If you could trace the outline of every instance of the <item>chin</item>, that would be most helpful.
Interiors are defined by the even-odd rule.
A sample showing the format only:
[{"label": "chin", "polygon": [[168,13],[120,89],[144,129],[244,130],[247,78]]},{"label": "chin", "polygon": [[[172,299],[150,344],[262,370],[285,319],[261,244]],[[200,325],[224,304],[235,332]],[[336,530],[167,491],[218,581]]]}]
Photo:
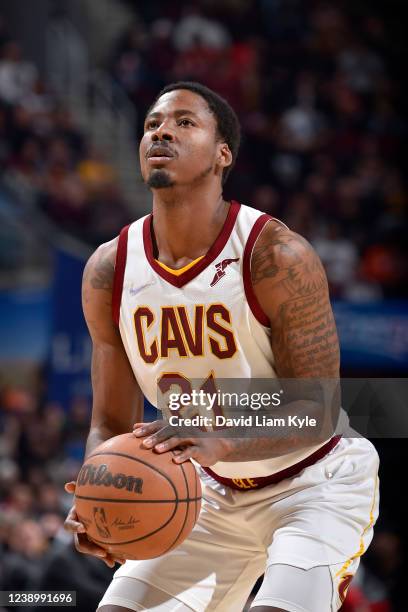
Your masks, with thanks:
[{"label": "chin", "polygon": [[160,169],[156,169],[158,170],[153,170],[148,178],[147,183],[148,187],[155,189],[159,189],[168,188],[174,186],[174,182],[167,171]]}]

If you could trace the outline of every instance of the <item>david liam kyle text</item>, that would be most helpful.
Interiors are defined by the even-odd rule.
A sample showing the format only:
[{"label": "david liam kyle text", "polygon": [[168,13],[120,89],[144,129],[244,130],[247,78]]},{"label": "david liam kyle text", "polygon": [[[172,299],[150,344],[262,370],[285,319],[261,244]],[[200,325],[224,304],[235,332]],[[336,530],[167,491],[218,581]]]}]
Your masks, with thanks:
[{"label": "david liam kyle text", "polygon": [[265,415],[253,414],[243,416],[227,417],[222,415],[208,416],[197,415],[189,418],[176,415],[172,415],[167,419],[170,425],[176,427],[215,427],[219,428],[238,427],[256,427],[263,428],[267,427],[278,428],[291,427],[300,429],[317,426],[317,420],[308,416],[291,415],[284,417],[269,417]]}]

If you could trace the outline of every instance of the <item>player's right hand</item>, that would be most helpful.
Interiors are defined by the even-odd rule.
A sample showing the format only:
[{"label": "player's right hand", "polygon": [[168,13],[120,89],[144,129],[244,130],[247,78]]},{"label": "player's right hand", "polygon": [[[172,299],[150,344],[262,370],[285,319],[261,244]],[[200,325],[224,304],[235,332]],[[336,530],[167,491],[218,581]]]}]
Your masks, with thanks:
[{"label": "player's right hand", "polygon": [[[81,553],[96,556],[105,562],[105,564],[112,568],[116,562],[123,564],[126,559],[115,557],[103,548],[90,540],[87,536],[85,526],[79,521],[74,504],[69,511],[66,519],[64,523],[64,529],[74,534],[74,542],[76,550]],[[65,491],[72,494],[75,494],[75,481],[70,482],[65,484]]]}]

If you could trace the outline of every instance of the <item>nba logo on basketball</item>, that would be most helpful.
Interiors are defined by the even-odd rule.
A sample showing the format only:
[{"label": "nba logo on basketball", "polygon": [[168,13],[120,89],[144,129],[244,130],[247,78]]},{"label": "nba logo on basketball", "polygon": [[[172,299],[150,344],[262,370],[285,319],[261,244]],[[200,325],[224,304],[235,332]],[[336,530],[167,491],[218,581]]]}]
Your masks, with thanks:
[{"label": "nba logo on basketball", "polygon": [[111,536],[108,526],[104,508],[100,507],[94,507],[93,511],[95,524],[99,533],[101,537],[110,538]]}]

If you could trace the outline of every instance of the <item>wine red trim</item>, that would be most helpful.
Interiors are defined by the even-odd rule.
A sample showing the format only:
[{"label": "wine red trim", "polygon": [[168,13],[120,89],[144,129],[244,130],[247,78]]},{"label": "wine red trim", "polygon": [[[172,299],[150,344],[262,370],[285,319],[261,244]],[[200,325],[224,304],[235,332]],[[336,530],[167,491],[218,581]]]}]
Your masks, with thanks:
[{"label": "wine red trim", "polygon": [[130,225],[123,228],[119,234],[116,257],[112,295],[112,317],[115,324],[119,326],[120,309],[124,278],[127,256],[128,233]]},{"label": "wine red trim", "polygon": [[[301,461],[291,466],[273,474],[265,477],[241,478],[237,478],[233,479],[220,476],[208,467],[201,468],[216,481],[235,490],[244,491],[256,490],[274,484],[276,484],[287,478],[294,477],[304,469],[314,464],[318,461],[326,456],[329,452],[335,448],[341,438],[341,435],[336,435],[316,451]],[[250,481],[251,484],[246,485],[240,487],[238,482],[238,481]]]},{"label": "wine red trim", "polygon": [[187,270],[178,276],[173,274],[162,267],[154,258],[152,239],[151,235],[153,215],[149,215],[145,220],[143,226],[143,240],[146,257],[149,263],[158,275],[174,286],[180,288],[193,279],[214,261],[223,250],[230,236],[234,226],[241,206],[238,202],[232,201],[224,224],[220,232],[215,241],[205,256]]},{"label": "wine red trim", "polygon": [[246,299],[253,314],[260,324],[266,327],[270,326],[269,319],[262,309],[257,299],[252,285],[251,274],[251,258],[254,245],[259,235],[266,223],[272,219],[268,214],[262,214],[255,222],[248,237],[244,250],[243,259],[243,280]]}]

